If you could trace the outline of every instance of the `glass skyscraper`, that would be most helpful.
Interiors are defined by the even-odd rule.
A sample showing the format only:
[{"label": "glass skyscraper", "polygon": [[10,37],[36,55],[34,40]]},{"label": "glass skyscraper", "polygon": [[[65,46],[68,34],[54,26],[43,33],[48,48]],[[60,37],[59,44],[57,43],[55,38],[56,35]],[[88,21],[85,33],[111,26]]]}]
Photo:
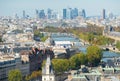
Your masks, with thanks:
[{"label": "glass skyscraper", "polygon": [[63,9],[63,19],[67,19],[67,9]]},{"label": "glass skyscraper", "polygon": [[103,9],[102,15],[102,19],[103,19],[107,18],[105,17],[106,13],[105,15],[105,9]]}]

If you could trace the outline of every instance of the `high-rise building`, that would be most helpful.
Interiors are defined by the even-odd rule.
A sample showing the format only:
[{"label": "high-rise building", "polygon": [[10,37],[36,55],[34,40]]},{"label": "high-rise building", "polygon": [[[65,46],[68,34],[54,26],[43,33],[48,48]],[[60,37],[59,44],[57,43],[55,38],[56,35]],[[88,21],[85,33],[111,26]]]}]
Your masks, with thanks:
[{"label": "high-rise building", "polygon": [[76,8],[74,8],[74,17],[76,18],[78,15],[78,9]]},{"label": "high-rise building", "polygon": [[26,18],[26,14],[24,9],[23,11],[23,16],[24,20]]},{"label": "high-rise building", "polygon": [[36,18],[39,18],[39,12],[40,11],[36,10]]},{"label": "high-rise building", "polygon": [[68,8],[67,11],[67,19],[71,19],[72,17],[72,8]]},{"label": "high-rise building", "polygon": [[83,8],[82,13],[83,18],[86,18],[86,13],[84,9]]},{"label": "high-rise building", "polygon": [[44,10],[40,10],[39,17],[41,19],[45,19],[45,14]]},{"label": "high-rise building", "polygon": [[47,10],[47,15],[48,19],[51,19],[52,17],[52,10],[50,9]]},{"label": "high-rise building", "polygon": [[71,10],[71,19],[75,19],[78,15],[78,9],[76,8],[72,9]]},{"label": "high-rise building", "polygon": [[67,17],[67,9],[63,9],[63,19],[66,19]]},{"label": "high-rise building", "polygon": [[105,11],[105,9],[103,9],[102,15],[102,19],[105,19],[106,18],[105,14],[106,16]]},{"label": "high-rise building", "polygon": [[108,12],[110,13],[108,15],[109,19],[113,19],[114,16],[112,12]]}]

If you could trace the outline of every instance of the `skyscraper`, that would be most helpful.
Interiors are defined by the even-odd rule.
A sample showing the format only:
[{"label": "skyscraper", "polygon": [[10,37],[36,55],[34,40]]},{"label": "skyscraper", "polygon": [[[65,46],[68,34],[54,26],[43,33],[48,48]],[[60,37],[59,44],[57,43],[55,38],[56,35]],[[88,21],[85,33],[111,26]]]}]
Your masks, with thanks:
[{"label": "skyscraper", "polygon": [[67,11],[67,19],[71,19],[72,17],[72,8],[68,8]]},{"label": "skyscraper", "polygon": [[39,12],[40,11],[36,10],[36,18],[39,18]]},{"label": "skyscraper", "polygon": [[105,9],[103,9],[102,15],[102,19],[103,19],[107,18],[105,17],[106,13],[105,15]]},{"label": "skyscraper", "polygon": [[110,13],[108,15],[109,19],[113,19],[114,16],[112,12],[108,12]]},{"label": "skyscraper", "polygon": [[27,18],[26,17],[26,14],[24,9],[23,11],[23,19]]},{"label": "skyscraper", "polygon": [[45,19],[45,14],[44,10],[40,10],[40,11],[39,15],[40,19]]},{"label": "skyscraper", "polygon": [[66,19],[67,17],[67,9],[63,9],[63,19]]},{"label": "skyscraper", "polygon": [[78,10],[79,9],[75,8],[71,10],[71,19],[75,19],[78,15]]},{"label": "skyscraper", "polygon": [[50,9],[47,10],[47,15],[48,19],[51,19],[52,17],[52,10]]},{"label": "skyscraper", "polygon": [[78,9],[76,8],[74,8],[74,17],[77,17],[78,15]]},{"label": "skyscraper", "polygon": [[86,18],[86,13],[84,9],[83,8],[82,13],[83,18]]}]

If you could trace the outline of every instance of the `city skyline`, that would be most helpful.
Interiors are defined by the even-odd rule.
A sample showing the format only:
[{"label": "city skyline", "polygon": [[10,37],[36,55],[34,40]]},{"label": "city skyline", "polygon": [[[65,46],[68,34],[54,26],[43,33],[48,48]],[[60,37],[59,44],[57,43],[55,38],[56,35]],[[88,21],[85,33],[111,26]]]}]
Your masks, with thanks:
[{"label": "city skyline", "polygon": [[77,8],[81,10],[81,9],[85,9],[87,17],[88,16],[100,15],[102,14],[102,10],[104,9],[106,10],[106,14],[110,12],[111,12],[116,15],[120,15],[120,10],[119,12],[120,8],[119,5],[120,1],[118,0],[95,0],[89,1],[91,0],[87,1],[89,0],[67,0],[63,1],[59,0],[60,1],[54,0],[43,0],[45,1],[41,0],[0,0],[0,16],[14,16],[15,14],[19,14],[17,15],[22,16],[22,11],[25,10],[27,14],[33,17],[35,16],[35,11],[36,9],[39,10],[45,9],[46,11],[48,8],[52,9],[57,12],[62,13],[62,10],[65,8],[71,7],[72,8]]}]

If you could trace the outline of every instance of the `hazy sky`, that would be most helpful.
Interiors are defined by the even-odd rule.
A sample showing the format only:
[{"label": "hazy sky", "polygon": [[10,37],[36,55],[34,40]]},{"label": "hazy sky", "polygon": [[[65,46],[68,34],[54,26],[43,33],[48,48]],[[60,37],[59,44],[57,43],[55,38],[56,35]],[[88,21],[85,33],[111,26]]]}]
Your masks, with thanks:
[{"label": "hazy sky", "polygon": [[105,9],[106,9],[107,12],[113,12],[113,14],[120,15],[120,0],[0,0],[0,16],[12,16],[16,13],[21,16],[22,15],[22,11],[25,10],[27,14],[31,15],[29,16],[34,16],[35,14],[35,9],[45,9],[50,8],[57,11],[62,13],[62,9],[65,8],[72,7],[70,8],[75,8],[75,7],[79,9],[85,9],[86,11],[87,16],[100,15],[102,12],[103,7]]}]

